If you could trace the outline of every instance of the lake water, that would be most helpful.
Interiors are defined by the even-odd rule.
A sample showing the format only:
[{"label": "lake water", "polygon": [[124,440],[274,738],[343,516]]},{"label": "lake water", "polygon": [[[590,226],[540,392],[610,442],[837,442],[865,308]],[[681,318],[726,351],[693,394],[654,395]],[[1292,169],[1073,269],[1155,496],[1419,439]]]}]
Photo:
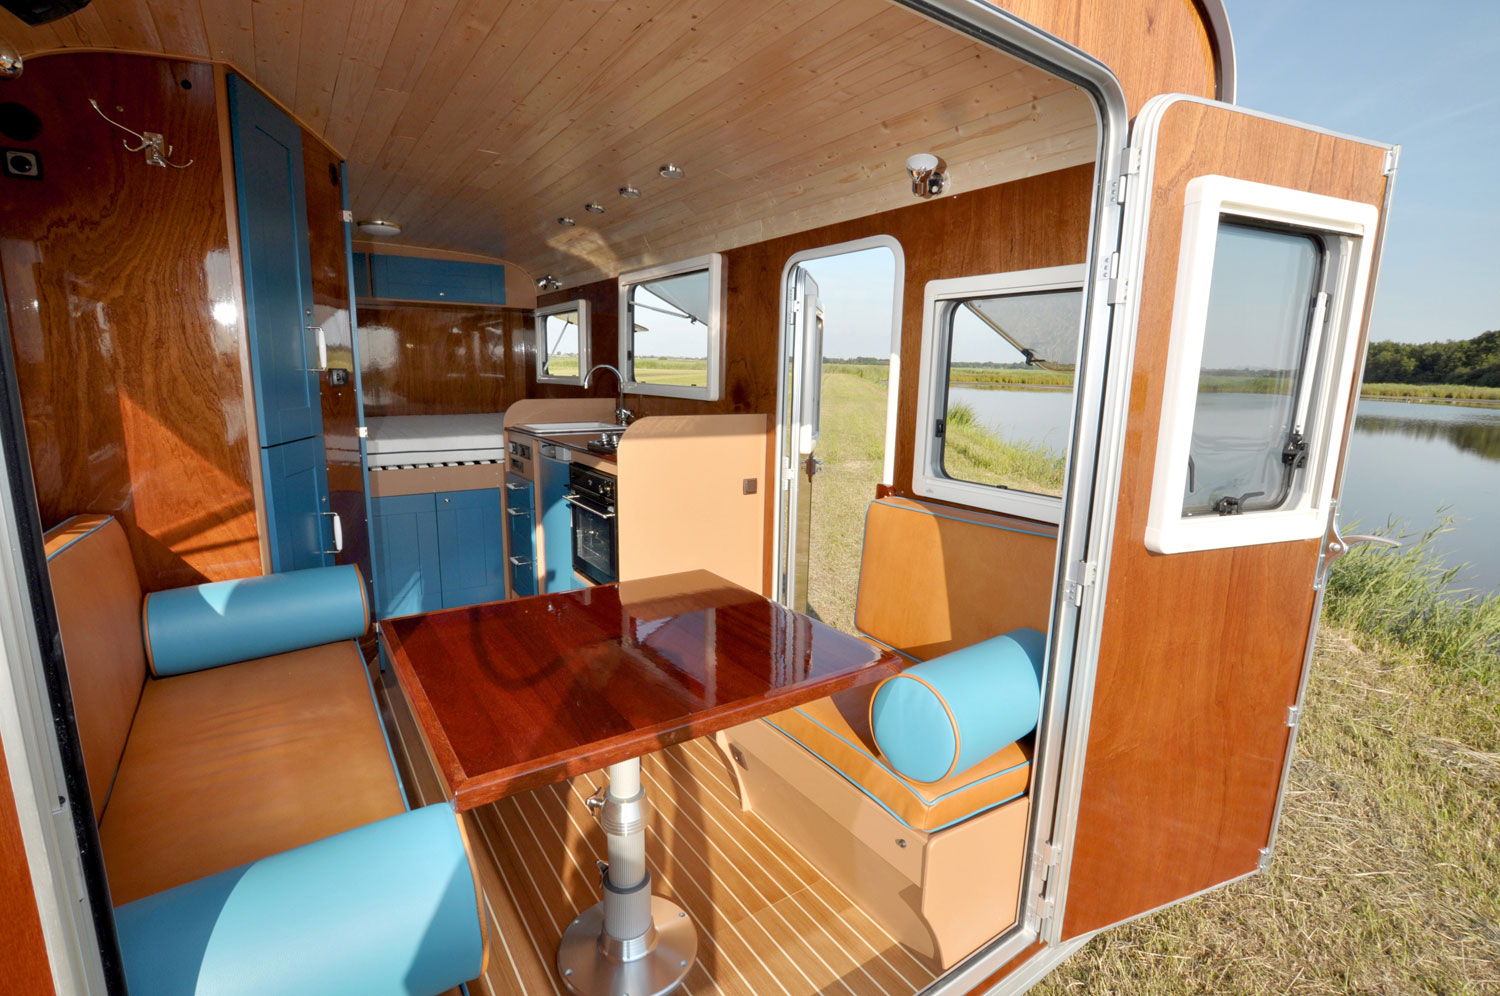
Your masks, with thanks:
[{"label": "lake water", "polygon": [[[1500,407],[1474,407],[1363,399],[1358,405],[1339,518],[1347,531],[1372,531],[1392,518],[1404,521],[1406,531],[1419,533],[1433,523],[1440,507],[1456,518],[1452,531],[1440,535],[1433,544],[1453,563],[1469,563],[1471,567],[1460,575],[1464,584],[1481,591],[1500,592]],[[969,402],[981,420],[1008,438],[1044,444],[1060,452],[1064,447],[1072,398],[1068,392],[980,389],[951,386],[950,400]]]}]

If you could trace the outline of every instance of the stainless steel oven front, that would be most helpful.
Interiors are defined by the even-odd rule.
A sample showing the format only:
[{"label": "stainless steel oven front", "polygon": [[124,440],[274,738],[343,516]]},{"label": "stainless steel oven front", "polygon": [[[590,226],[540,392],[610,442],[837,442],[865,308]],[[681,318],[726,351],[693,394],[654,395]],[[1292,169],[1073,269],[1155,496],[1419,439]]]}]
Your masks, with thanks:
[{"label": "stainless steel oven front", "polygon": [[618,556],[615,477],[574,463],[569,466],[569,490],[567,498],[572,510],[573,568],[577,574],[596,584],[609,584],[618,580]]}]

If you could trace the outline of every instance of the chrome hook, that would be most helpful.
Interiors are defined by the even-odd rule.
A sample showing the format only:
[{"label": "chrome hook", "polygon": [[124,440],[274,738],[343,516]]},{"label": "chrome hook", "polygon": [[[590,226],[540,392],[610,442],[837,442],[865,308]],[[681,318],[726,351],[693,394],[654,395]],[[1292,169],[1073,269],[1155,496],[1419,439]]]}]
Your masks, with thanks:
[{"label": "chrome hook", "polygon": [[166,145],[164,135],[154,132],[138,132],[110,118],[102,109],[96,99],[89,98],[89,103],[106,122],[132,136],[138,140],[138,144],[132,146],[128,140],[122,140],[122,144],[128,152],[145,152],[147,164],[167,168],[184,169],[192,165],[195,160],[190,160],[183,165],[168,161],[174,150],[173,146]]}]

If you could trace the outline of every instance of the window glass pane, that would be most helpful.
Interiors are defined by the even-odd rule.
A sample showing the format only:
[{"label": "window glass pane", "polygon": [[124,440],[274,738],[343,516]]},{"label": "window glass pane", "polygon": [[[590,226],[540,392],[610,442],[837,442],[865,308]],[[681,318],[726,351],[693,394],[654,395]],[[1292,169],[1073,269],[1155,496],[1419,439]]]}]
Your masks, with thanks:
[{"label": "window glass pane", "polygon": [[989,296],[954,303],[950,315],[947,390],[941,446],[943,474],[953,479],[1053,496],[1062,495],[1064,462],[1073,403],[1074,368],[1082,306],[1081,289]]},{"label": "window glass pane", "polygon": [[1322,252],[1319,242],[1308,236],[1225,221],[1218,231],[1191,444],[1191,454],[1183,511],[1188,515],[1260,510],[1281,506],[1289,497],[1293,468],[1281,458],[1291,430],[1302,373],[1311,305],[1320,275]]},{"label": "window glass pane", "polygon": [[579,316],[577,310],[548,314],[543,318],[544,342],[543,369],[544,375],[554,377],[575,377],[579,375]]},{"label": "window glass pane", "polygon": [[631,379],[639,383],[702,387],[708,384],[709,331],[707,325],[710,291],[709,270],[701,270],[634,285],[629,289],[633,327],[631,353]]}]

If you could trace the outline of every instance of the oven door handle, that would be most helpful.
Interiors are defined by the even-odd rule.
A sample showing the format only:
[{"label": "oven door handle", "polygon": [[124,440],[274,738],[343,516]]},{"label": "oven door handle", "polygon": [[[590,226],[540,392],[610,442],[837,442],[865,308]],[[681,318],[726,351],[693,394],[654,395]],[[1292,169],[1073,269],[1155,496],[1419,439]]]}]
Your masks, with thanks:
[{"label": "oven door handle", "polygon": [[601,518],[610,519],[615,518],[615,513],[612,511],[602,511],[596,507],[580,499],[575,495],[570,493],[564,496],[564,500],[569,503]]}]

